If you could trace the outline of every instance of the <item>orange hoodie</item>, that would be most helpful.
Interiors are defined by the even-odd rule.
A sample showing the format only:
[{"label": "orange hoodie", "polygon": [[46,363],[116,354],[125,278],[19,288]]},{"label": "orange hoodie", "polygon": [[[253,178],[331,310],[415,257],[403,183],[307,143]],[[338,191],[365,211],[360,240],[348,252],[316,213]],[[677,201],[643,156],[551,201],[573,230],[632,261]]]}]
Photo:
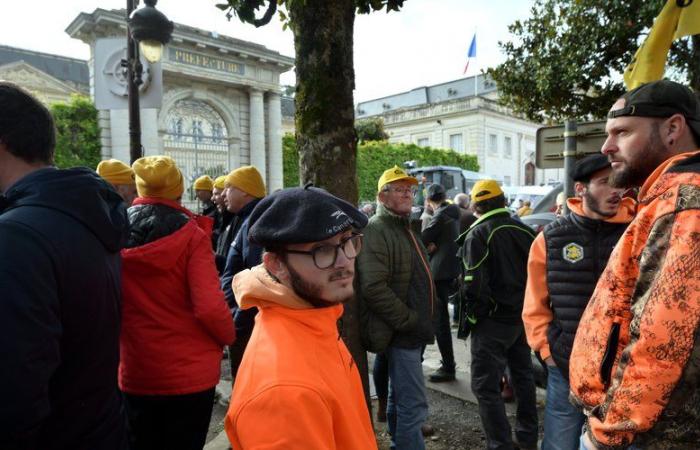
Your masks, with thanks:
[{"label": "orange hoodie", "polygon": [[583,407],[588,416],[587,433],[595,445],[607,449],[625,449],[631,444],[643,449],[697,449],[700,441],[700,384],[700,188],[700,151],[677,155],[662,163],[649,177],[640,191],[637,215],[615,248],[580,321],[570,359],[571,400]]},{"label": "orange hoodie", "polygon": [[322,449],[373,450],[377,446],[358,370],[337,329],[337,321],[344,310],[342,305],[325,308],[314,308],[290,289],[272,279],[262,266],[246,270],[234,276],[233,291],[241,308],[259,307],[254,329],[236,378],[231,401],[225,420],[225,429],[234,450],[280,449],[291,450]]},{"label": "orange hoodie", "polygon": [[[522,315],[528,343],[533,350],[540,353],[540,357],[544,360],[551,356],[549,344],[547,340],[547,328],[554,318],[549,301],[549,292],[547,284],[546,253],[546,245],[543,233],[539,233],[531,247],[528,262],[528,275]],[[634,218],[636,203],[632,198],[623,198],[615,216],[604,221],[611,223],[629,223]],[[581,198],[571,198],[567,200],[568,209],[577,215],[584,216]]]}]

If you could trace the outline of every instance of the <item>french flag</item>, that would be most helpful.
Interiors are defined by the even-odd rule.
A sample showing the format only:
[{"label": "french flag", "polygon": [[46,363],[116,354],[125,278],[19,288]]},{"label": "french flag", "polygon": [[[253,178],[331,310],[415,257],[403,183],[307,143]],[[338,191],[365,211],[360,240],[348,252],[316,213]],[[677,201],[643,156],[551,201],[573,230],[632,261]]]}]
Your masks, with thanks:
[{"label": "french flag", "polygon": [[465,66],[463,74],[466,74],[468,69],[469,63],[471,59],[471,58],[475,58],[477,53],[476,49],[476,33],[474,33],[468,52],[467,58],[467,62]]}]

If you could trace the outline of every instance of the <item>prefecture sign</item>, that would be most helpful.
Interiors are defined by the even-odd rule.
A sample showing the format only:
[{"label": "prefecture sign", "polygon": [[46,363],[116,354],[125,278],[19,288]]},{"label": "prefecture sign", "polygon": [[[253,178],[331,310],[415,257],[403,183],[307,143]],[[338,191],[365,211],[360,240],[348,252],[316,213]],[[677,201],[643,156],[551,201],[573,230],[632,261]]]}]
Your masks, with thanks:
[{"label": "prefecture sign", "polygon": [[169,61],[177,63],[192,66],[199,67],[226,73],[239,75],[243,75],[245,71],[245,66],[241,64],[230,61],[220,58],[205,55],[177,48],[169,47]]},{"label": "prefecture sign", "polygon": [[[538,129],[536,135],[536,167],[540,169],[559,168],[564,168],[565,128],[563,124],[558,126],[544,127]],[[576,140],[576,157],[580,157],[600,152],[602,146],[607,136],[605,129],[606,121],[594,121],[596,122],[577,123]]]}]

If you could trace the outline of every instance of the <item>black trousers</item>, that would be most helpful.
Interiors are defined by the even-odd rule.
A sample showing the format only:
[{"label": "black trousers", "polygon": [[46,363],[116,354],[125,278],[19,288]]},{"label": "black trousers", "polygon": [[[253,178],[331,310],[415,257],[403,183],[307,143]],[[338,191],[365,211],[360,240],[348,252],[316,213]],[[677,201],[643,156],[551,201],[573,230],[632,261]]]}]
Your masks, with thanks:
[{"label": "black trousers", "polygon": [[132,450],[158,450],[162,449],[179,450],[200,450],[204,447],[213,407],[215,388],[204,391],[185,395],[159,396],[145,396],[124,394],[127,413],[130,438]]},{"label": "black trousers", "polygon": [[507,365],[510,371],[512,385],[517,402],[515,433],[517,440],[522,446],[536,448],[538,421],[533,371],[530,354],[530,349],[527,344],[522,323],[515,325],[504,324],[488,319],[480,319],[471,334],[471,378],[472,390],[478,401],[479,413],[486,436],[488,449],[510,450],[514,448],[511,433],[511,428],[506,415],[505,405],[501,397],[500,383]]},{"label": "black trousers", "polygon": [[442,360],[442,365],[447,369],[455,370],[455,362],[448,304],[449,302],[449,297],[452,292],[452,281],[446,280],[439,280],[435,282],[437,293],[437,301],[435,314],[433,320],[434,331],[438,348],[440,352]]},{"label": "black trousers", "polygon": [[235,342],[231,345],[228,348],[229,361],[231,370],[231,375],[235,384],[235,379],[237,375],[237,372],[242,362],[243,357],[248,343],[251,337],[251,334],[239,334],[237,333]]}]

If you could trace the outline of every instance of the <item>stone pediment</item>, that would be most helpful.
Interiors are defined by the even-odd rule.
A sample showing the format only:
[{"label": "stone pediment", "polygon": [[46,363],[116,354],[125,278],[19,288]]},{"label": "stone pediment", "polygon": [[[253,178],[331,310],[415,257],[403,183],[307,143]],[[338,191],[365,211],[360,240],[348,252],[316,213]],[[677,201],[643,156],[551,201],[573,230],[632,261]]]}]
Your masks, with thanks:
[{"label": "stone pediment", "polygon": [[0,78],[20,85],[29,91],[64,95],[68,97],[72,94],[81,93],[76,89],[48,74],[23,61],[16,61],[11,63],[0,66]]}]

